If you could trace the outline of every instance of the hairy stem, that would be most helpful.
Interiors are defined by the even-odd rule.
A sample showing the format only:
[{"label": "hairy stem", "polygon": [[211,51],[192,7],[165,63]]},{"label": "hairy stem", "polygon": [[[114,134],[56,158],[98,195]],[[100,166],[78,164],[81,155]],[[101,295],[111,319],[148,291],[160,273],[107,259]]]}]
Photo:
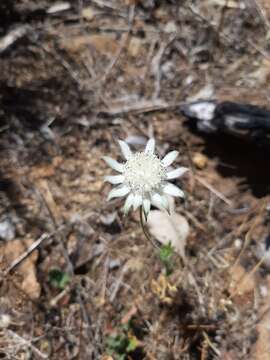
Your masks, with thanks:
[{"label": "hairy stem", "polygon": [[142,205],[140,208],[140,224],[142,228],[144,234],[147,240],[156,248],[158,248],[158,247],[155,243],[151,238],[150,234],[149,234],[147,229],[146,226],[146,218],[144,213],[143,210]]}]

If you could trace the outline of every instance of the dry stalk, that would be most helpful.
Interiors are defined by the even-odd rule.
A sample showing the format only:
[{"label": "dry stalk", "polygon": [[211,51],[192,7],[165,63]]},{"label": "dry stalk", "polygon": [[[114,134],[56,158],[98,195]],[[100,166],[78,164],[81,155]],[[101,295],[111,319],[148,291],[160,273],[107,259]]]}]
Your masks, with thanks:
[{"label": "dry stalk", "polygon": [[201,184],[205,187],[220,199],[225,202],[228,206],[232,207],[233,205],[232,201],[226,198],[222,193],[215,189],[212,185],[208,184],[205,180],[200,177],[195,175],[195,179]]},{"label": "dry stalk", "polygon": [[245,237],[244,244],[238,256],[233,264],[231,268],[231,273],[233,269],[237,264],[238,264],[248,245],[249,244],[252,233],[256,227],[259,223],[261,219],[262,213],[264,211],[266,203],[266,201],[264,201],[259,211],[259,213],[256,217],[248,232],[247,232]]}]

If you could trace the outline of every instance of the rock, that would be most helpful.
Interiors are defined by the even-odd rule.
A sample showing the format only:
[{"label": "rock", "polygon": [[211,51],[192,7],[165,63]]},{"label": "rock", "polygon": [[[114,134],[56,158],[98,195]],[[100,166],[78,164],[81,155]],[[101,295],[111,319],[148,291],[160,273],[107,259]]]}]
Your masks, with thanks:
[{"label": "rock", "polygon": [[87,7],[82,10],[82,14],[83,18],[89,21],[92,21],[94,19],[95,15],[95,13],[92,7],[88,6],[90,7]]},{"label": "rock", "polygon": [[178,29],[177,30],[177,26],[175,22],[174,21],[170,21],[165,25],[164,30],[164,32],[169,33],[176,33]]},{"label": "rock", "polygon": [[13,240],[15,236],[15,228],[10,218],[7,217],[0,221],[0,239],[6,241]]},{"label": "rock", "polygon": [[196,154],[195,152],[192,158],[192,161],[197,168],[200,169],[204,169],[207,165],[208,160],[206,156],[200,153],[196,152]]},{"label": "rock", "polygon": [[112,224],[116,219],[117,216],[117,212],[111,212],[113,213],[109,213],[105,215],[101,215],[100,218],[101,223],[106,226],[108,226]]},{"label": "rock", "polygon": [[10,315],[6,314],[0,314],[0,329],[7,328],[8,328],[11,323],[11,319]]},{"label": "rock", "polygon": [[128,50],[129,55],[136,58],[138,56],[142,46],[142,40],[140,38],[136,37],[132,37],[129,43]]}]

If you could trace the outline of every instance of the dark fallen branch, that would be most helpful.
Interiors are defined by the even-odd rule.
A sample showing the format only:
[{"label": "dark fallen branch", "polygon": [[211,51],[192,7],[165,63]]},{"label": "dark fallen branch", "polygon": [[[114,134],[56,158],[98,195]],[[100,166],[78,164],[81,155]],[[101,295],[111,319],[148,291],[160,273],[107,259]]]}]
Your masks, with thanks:
[{"label": "dark fallen branch", "polygon": [[270,111],[253,105],[230,102],[202,101],[198,101],[181,105],[180,109],[181,113],[189,119],[196,121],[197,130],[207,133],[214,133],[218,134],[227,133],[253,142],[260,146],[270,145]]}]

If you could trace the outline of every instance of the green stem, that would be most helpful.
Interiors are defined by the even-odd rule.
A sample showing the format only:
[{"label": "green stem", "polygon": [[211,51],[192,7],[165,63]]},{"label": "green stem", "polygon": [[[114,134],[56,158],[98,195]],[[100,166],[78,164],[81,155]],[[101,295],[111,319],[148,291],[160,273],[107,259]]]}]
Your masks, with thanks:
[{"label": "green stem", "polygon": [[[150,234],[149,234],[145,224],[147,220],[144,213],[143,214],[143,209],[141,205],[140,210],[140,223],[144,234],[147,240],[151,242],[150,243],[156,248],[159,248],[151,238]],[[144,218],[145,216],[145,220],[144,222]]]}]

